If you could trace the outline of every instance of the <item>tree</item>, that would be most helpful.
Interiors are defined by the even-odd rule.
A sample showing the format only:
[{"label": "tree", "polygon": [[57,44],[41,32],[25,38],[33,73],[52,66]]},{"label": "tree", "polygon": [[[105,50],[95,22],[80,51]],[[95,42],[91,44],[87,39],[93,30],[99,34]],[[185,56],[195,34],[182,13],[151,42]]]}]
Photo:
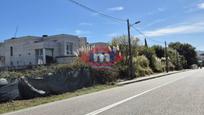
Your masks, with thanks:
[{"label": "tree", "polygon": [[[124,60],[114,66],[114,67],[118,68],[119,72],[119,74],[120,78],[124,78],[123,79],[129,76],[127,76],[129,69],[128,71],[129,62],[128,64],[129,59],[128,56],[129,58],[128,49],[128,36],[124,35],[121,36],[117,36],[112,39],[111,44],[113,46],[119,46],[120,50],[121,53],[124,58]],[[137,54],[137,47],[139,46],[138,41],[139,43],[139,39],[133,36],[131,36],[131,40],[132,52],[133,57],[135,57]],[[133,65],[133,69],[135,69],[134,63]]]},{"label": "tree", "polygon": [[158,45],[154,45],[153,47],[152,45],[152,50],[153,48],[155,52],[157,57],[161,58],[165,56],[165,50],[162,46]]},{"label": "tree", "polygon": [[[172,48],[168,48],[167,52],[168,50],[168,53],[169,61],[172,63],[176,70],[180,70],[183,69],[184,65],[183,67],[184,64],[186,67],[186,62],[184,57],[177,52],[178,51]],[[159,57],[161,59],[165,57],[165,51],[164,47],[163,47],[159,45],[154,45],[153,47],[152,45],[152,50],[153,48],[155,52],[157,57]]]},{"label": "tree", "polygon": [[155,55],[155,50],[153,48],[149,48],[144,46],[140,46],[142,47],[139,47],[138,51],[138,55],[142,55],[140,56],[144,55],[149,61],[150,68],[155,72],[161,72],[162,71],[162,67],[160,66],[162,66],[160,62],[160,60],[158,60],[156,54]]},{"label": "tree", "polygon": [[[121,36],[113,37],[112,42],[111,40],[111,45],[115,46],[119,46],[121,53],[125,58],[124,58],[127,65],[128,55],[129,55],[128,52],[128,37],[127,35],[123,35]],[[139,39],[133,36],[131,36],[132,53],[133,56],[136,56],[137,54],[137,47],[139,46],[138,42],[139,44]]]},{"label": "tree", "polygon": [[184,69],[182,68],[186,66],[186,62],[183,56],[180,55],[177,51],[177,50],[170,48],[168,48],[168,55],[171,62],[175,67],[176,70],[179,70]]},{"label": "tree", "polygon": [[170,42],[169,47],[174,49],[178,51],[180,55],[183,55],[187,62],[186,66],[183,67],[186,69],[191,67],[191,65],[196,64],[197,64],[197,55],[195,49],[196,48],[192,46],[192,45],[184,43],[185,44],[183,44],[179,42],[174,42],[176,43],[171,43]]}]

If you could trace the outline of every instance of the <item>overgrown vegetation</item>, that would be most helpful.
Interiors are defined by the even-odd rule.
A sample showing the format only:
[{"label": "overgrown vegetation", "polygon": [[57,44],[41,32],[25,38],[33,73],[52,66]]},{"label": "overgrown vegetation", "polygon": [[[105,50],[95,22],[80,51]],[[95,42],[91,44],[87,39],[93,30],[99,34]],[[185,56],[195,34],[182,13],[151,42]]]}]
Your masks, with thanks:
[{"label": "overgrown vegetation", "polygon": [[53,74],[56,73],[63,71],[68,71],[75,70],[81,68],[87,68],[89,67],[85,64],[81,62],[80,63],[78,59],[75,62],[69,65],[65,64],[55,64],[48,66],[38,66],[32,69],[18,70],[20,71],[16,70],[10,71],[5,71],[1,72],[0,77],[1,78],[8,78],[13,79],[11,78],[27,77],[43,77],[51,73]]},{"label": "overgrown vegetation", "polygon": [[111,69],[100,70],[92,68],[88,65],[84,63],[78,59],[77,59],[71,64],[58,64],[47,66],[40,66],[36,67],[36,68],[18,71],[7,71],[1,72],[0,77],[1,78],[6,78],[11,80],[14,79],[22,77],[34,77],[34,78],[47,76],[51,74],[58,75],[62,75],[59,73],[65,73],[68,71],[79,70],[77,69],[83,68],[87,69],[90,71],[90,75],[92,78],[93,85],[94,84],[106,84],[106,83],[110,84],[117,80],[119,73],[118,75],[119,71],[118,68],[114,67]]},{"label": "overgrown vegetation", "polygon": [[[159,45],[155,45],[151,47],[144,46],[139,44],[139,39],[135,37],[131,36],[132,42],[132,50],[135,74],[135,76],[140,77],[152,74],[153,73],[157,73],[164,72],[166,69],[166,61],[168,58],[168,62],[169,70],[178,70],[190,68],[192,64],[197,64],[196,54],[195,52],[195,48],[189,44],[183,44],[178,42],[174,43],[170,43],[168,48],[167,49],[167,53],[165,52],[165,48]],[[121,53],[124,57],[124,60],[115,65],[110,69],[106,70],[100,70],[94,69],[85,64],[79,60],[77,59],[73,64],[69,65],[66,64],[46,66],[40,66],[31,70],[3,72],[0,74],[0,78],[18,78],[23,76],[26,77],[42,77],[47,75],[51,73],[59,73],[63,71],[70,71],[75,70],[81,68],[86,68],[90,69],[91,73],[90,71],[92,77],[94,81],[93,82],[97,84],[100,83],[104,84],[105,83],[111,83],[115,81],[119,78],[124,79],[129,79],[128,76],[128,37],[124,35],[122,36],[114,37],[111,43],[112,46],[119,46]],[[168,55],[168,57],[166,60],[166,55]]]},{"label": "overgrown vegetation", "polygon": [[197,55],[195,49],[196,48],[191,45],[187,43],[181,44],[183,43],[177,42],[174,43],[170,43],[169,46],[171,48],[176,50],[179,54],[183,56],[182,61],[186,62],[183,68],[187,69],[191,67],[191,65],[196,64],[198,64],[197,59]]},{"label": "overgrown vegetation", "polygon": [[[168,68],[170,71],[190,68],[192,64],[197,64],[196,52],[194,47],[192,45],[188,44],[183,44],[178,42],[174,43],[170,43],[166,53],[165,48],[159,45],[156,45],[149,47],[143,45],[139,45],[139,39],[134,37],[131,37],[132,41],[132,53],[134,57],[133,59],[134,63],[135,76],[139,77],[147,75],[154,73],[158,73],[163,72],[167,69],[166,66],[166,60],[169,60],[168,61]],[[123,35],[123,36],[114,37],[111,43],[113,45],[117,45],[120,47],[122,55],[126,56],[125,57],[125,60],[117,66],[119,71],[119,77],[124,79],[125,78],[129,79],[128,78],[128,40],[127,36]],[[169,57],[166,59],[166,55]]]},{"label": "overgrown vegetation", "polygon": [[151,68],[149,66],[149,61],[144,55],[142,56],[138,56],[133,59],[135,70],[136,68],[135,75],[138,76],[142,76],[149,75],[153,73]]}]

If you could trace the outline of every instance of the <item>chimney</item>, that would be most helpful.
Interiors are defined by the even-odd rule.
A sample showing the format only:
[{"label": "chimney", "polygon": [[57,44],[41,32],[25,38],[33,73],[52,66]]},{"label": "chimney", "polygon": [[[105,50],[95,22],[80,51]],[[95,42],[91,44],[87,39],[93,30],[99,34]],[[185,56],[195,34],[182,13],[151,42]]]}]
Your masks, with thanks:
[{"label": "chimney", "polygon": [[42,35],[43,39],[44,38],[48,37],[48,35]]}]

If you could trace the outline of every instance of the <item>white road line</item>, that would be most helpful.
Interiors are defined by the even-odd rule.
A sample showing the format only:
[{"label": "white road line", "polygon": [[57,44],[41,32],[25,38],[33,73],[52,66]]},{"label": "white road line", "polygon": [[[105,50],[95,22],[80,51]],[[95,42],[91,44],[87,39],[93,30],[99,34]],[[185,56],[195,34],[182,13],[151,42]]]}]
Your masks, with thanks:
[{"label": "white road line", "polygon": [[86,114],[84,115],[96,115],[108,110],[113,108],[124,103],[133,99],[140,96],[152,91],[165,86],[177,81],[186,77],[181,77],[183,78],[180,78],[176,80],[168,82],[159,86],[153,88],[145,91],[139,94],[133,96],[120,101],[115,103],[102,108]]}]

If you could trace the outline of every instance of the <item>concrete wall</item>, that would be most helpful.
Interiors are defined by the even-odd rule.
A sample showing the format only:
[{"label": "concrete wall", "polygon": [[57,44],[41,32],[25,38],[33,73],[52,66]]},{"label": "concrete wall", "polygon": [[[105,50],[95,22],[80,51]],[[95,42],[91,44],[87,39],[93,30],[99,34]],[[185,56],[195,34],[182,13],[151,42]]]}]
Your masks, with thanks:
[{"label": "concrete wall", "polygon": [[[18,66],[29,65],[30,63],[33,64],[35,63],[35,50],[33,48],[34,41],[38,39],[39,38],[35,37],[28,36],[26,37],[18,38],[14,39],[6,40],[4,44],[5,60],[5,66],[12,66],[12,62],[13,64],[13,66]],[[11,56],[11,53],[10,48],[13,47],[13,56]]]},{"label": "concrete wall", "polygon": [[0,43],[0,67],[3,67],[5,64],[5,60],[4,53],[3,49],[4,49],[3,43]]},{"label": "concrete wall", "polygon": [[74,62],[75,57],[59,57],[57,58],[56,59],[57,63],[62,64],[68,64]]}]

